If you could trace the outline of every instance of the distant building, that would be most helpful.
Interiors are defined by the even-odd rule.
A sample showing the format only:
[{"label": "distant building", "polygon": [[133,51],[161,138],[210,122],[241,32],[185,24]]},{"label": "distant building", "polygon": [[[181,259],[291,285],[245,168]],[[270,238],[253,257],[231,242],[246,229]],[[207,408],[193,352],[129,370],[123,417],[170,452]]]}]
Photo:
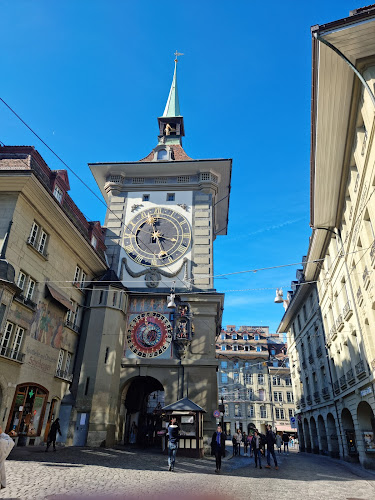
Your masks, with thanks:
[{"label": "distant building", "polygon": [[216,353],[219,360],[218,386],[219,390],[219,404],[223,400],[225,412],[224,417],[224,429],[227,435],[232,435],[238,428],[248,433],[256,428],[265,434],[266,425],[270,424],[278,430],[286,430],[292,432],[289,420],[291,412],[294,416],[293,394],[290,379],[288,358],[285,344],[281,336],[269,333],[269,327],[257,326],[241,326],[237,329],[234,325],[228,325],[226,329],[221,331],[216,343]]}]

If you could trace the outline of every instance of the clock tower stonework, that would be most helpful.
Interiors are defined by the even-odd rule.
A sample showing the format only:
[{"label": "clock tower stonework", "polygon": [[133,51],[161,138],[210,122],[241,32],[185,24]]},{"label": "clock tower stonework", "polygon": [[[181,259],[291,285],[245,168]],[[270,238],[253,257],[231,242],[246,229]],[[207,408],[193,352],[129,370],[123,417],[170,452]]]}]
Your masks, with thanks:
[{"label": "clock tower stonework", "polygon": [[[204,434],[207,442],[215,427],[216,421],[212,414],[217,407],[217,361],[215,357],[215,338],[220,332],[224,295],[214,290],[213,243],[217,236],[227,234],[231,170],[231,159],[194,160],[187,155],[182,146],[182,138],[185,134],[183,118],[180,113],[177,85],[177,64],[176,60],[172,84],[163,115],[158,118],[159,132],[157,146],[145,157],[137,162],[96,163],[88,164],[108,205],[105,223],[108,264],[127,291],[127,307],[123,328],[123,337],[120,345],[116,334],[111,348],[121,360],[121,368],[118,377],[118,398],[111,437],[100,426],[90,425],[87,442],[92,445],[115,442],[130,442],[133,423],[139,428],[149,425],[151,399],[158,398],[161,407],[187,396],[206,411],[204,419]],[[167,295],[173,292],[175,304],[168,304]],[[99,371],[105,369],[98,366],[96,377],[100,377]]]}]

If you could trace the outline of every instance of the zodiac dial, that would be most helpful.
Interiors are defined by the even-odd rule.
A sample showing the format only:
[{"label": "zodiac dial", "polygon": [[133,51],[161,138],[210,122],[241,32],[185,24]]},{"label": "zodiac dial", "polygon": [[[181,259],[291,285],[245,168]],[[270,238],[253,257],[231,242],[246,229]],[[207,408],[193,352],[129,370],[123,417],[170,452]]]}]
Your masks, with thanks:
[{"label": "zodiac dial", "polygon": [[127,330],[127,343],[130,350],[139,357],[146,358],[152,358],[160,355],[167,350],[172,340],[172,334],[173,330],[170,321],[163,315],[156,312],[146,312],[137,315],[130,323]]},{"label": "zodiac dial", "polygon": [[191,239],[191,229],[189,223],[185,217],[171,209],[160,207],[155,207],[143,211],[136,215],[126,226],[123,239],[123,245],[129,257],[135,262],[144,266],[149,266],[162,267],[171,264],[181,258],[187,251],[190,245]]}]

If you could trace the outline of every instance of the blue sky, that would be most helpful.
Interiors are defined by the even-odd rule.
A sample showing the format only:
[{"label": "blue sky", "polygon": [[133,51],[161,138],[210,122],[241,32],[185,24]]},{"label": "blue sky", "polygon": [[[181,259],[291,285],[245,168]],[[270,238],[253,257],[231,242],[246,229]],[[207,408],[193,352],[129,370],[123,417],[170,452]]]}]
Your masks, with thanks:
[{"label": "blue sky", "polygon": [[[217,0],[175,2],[99,0],[66,0],[62,2],[14,0],[1,0],[2,24],[0,34],[2,67],[0,83],[0,96],[17,111],[91,188],[99,192],[87,166],[88,162],[139,160],[150,152],[157,140],[157,117],[163,113],[173,74],[173,54],[176,49],[186,54],[180,59],[178,81],[181,111],[185,121],[184,149],[191,158],[234,158],[228,235],[218,237],[215,243],[215,275],[300,262],[308,247],[309,227],[309,170],[311,71],[311,43],[310,26],[349,16],[349,11],[363,5],[347,1],[269,1],[265,4],[249,0],[233,2]],[[288,288],[298,266],[218,278],[214,284],[218,291],[253,289],[226,293],[223,324],[270,325],[270,331],[275,331],[283,313],[282,306],[273,303],[276,287]],[[0,140],[9,145],[34,144],[52,169],[64,168],[0,102]],[[104,221],[105,208],[70,174],[71,196],[89,219]]]}]

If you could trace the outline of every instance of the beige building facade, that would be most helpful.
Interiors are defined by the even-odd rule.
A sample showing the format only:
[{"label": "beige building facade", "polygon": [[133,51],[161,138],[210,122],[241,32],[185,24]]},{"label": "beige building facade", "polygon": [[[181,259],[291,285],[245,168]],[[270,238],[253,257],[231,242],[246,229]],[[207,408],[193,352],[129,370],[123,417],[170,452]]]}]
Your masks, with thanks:
[{"label": "beige building facade", "polygon": [[[327,400],[317,408],[314,401],[310,414],[305,406],[301,438],[307,450],[328,451],[348,460],[359,460],[364,466],[373,468],[375,464],[375,423],[374,372],[375,368],[374,321],[374,241],[375,205],[373,199],[375,176],[374,118],[375,104],[374,92],[375,78],[375,8],[369,7],[352,12],[349,18],[313,28],[313,83],[311,171],[311,224],[313,231],[303,272],[305,282],[316,282],[320,313],[316,315],[316,321],[324,327],[329,366],[314,359],[315,368],[304,368],[301,342],[306,352],[307,336],[316,339],[322,336],[312,337],[312,320],[303,318],[303,308],[308,309],[309,293],[301,291],[311,285],[302,284],[289,305],[278,331],[287,329],[296,346],[297,367],[301,368],[301,411],[303,397],[307,406],[307,396],[313,397],[314,385],[313,369],[316,375],[323,365],[326,378],[329,367],[332,383],[327,385],[328,396],[323,391],[325,385],[321,376],[317,386],[320,402],[325,395]],[[342,52],[340,56],[332,47]],[[359,71],[361,79],[354,72]]]},{"label": "beige building facade", "polygon": [[5,146],[0,148],[0,398],[0,421],[5,431],[10,433],[18,444],[36,444],[45,441],[52,421],[59,415],[61,401],[66,393],[72,380],[77,347],[79,341],[85,296],[86,282],[105,272],[107,267],[104,257],[104,237],[99,223],[89,223],[73,202],[68,193],[69,183],[66,171],[51,171],[34,147]]}]

